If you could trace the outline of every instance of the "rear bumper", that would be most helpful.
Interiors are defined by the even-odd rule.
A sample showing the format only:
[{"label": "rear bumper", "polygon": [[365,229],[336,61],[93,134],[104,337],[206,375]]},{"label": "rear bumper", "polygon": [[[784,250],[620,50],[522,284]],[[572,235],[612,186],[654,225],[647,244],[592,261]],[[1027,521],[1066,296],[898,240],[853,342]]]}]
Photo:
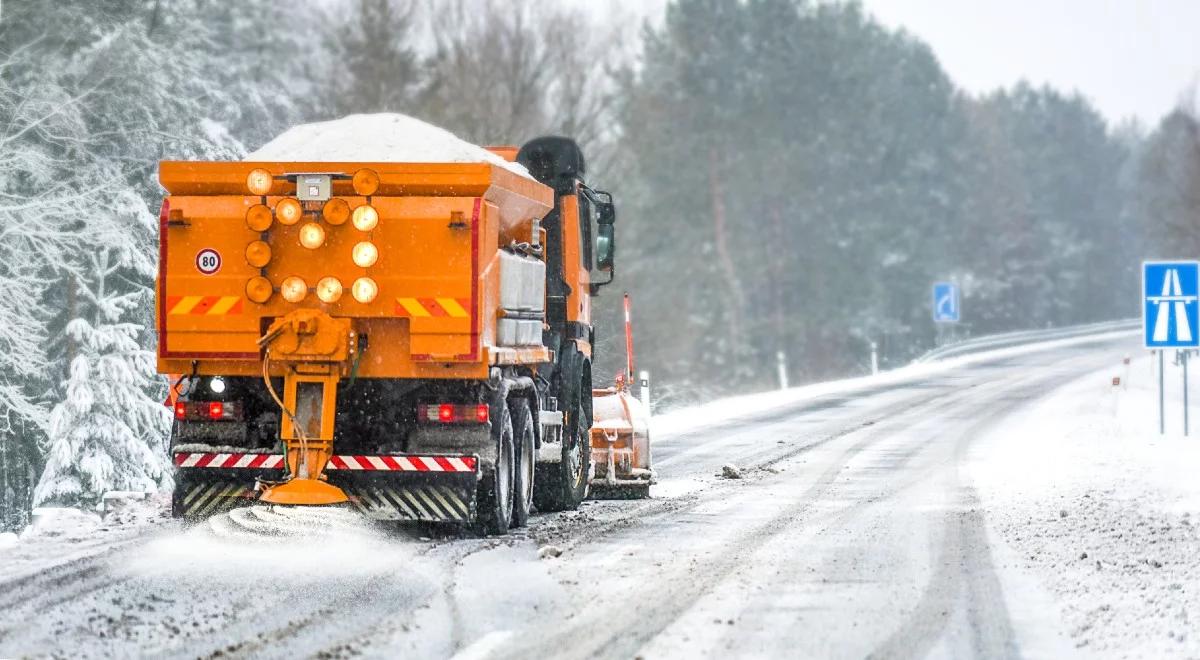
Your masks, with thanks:
[{"label": "rear bumper", "polygon": [[[350,499],[350,505],[372,519],[384,521],[413,521],[469,523],[475,520],[477,487],[481,463],[476,455],[389,454],[371,456],[335,454],[324,472],[328,482],[342,489]],[[282,456],[278,454],[252,453],[214,453],[181,452],[174,455],[176,486],[174,504],[175,515],[190,518],[202,518],[240,506],[246,506],[257,502],[256,481],[281,481],[285,474]]]}]

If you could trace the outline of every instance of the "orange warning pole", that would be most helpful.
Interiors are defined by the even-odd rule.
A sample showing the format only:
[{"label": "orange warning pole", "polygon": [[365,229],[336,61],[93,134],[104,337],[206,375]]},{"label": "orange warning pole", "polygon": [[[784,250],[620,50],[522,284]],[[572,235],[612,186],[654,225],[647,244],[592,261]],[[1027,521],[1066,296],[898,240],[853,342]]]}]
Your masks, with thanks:
[{"label": "orange warning pole", "polygon": [[634,374],[634,353],[632,333],[631,314],[631,306],[629,293],[624,293],[624,300],[625,332],[627,360],[626,382],[631,382]]}]

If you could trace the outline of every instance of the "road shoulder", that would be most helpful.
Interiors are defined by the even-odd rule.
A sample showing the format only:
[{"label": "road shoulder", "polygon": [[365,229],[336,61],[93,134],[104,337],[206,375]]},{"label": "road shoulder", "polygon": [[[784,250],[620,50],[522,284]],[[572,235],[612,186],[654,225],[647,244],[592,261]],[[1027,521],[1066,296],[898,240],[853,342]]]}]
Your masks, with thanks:
[{"label": "road shoulder", "polygon": [[[1200,553],[1200,437],[1185,438],[1178,434],[1157,435],[1156,383],[1147,358],[1075,379],[1012,417],[1014,421],[986,434],[972,450],[970,468],[986,511],[1009,606],[1024,648],[1031,656],[1062,657],[1061,639],[1092,657],[1193,657],[1200,654],[1200,636],[1193,633],[1200,610],[1200,567],[1195,560]],[[1020,619],[1022,613],[1058,611],[1061,621]],[[1055,605],[1050,611],[1034,603],[1048,598]],[[1181,417],[1181,402],[1168,402]]]}]

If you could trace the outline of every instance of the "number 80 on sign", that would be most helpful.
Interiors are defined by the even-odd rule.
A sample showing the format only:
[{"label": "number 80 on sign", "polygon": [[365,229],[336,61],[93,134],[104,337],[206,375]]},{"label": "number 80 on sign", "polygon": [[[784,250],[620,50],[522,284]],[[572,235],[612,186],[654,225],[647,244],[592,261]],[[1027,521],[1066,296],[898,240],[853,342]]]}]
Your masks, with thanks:
[{"label": "number 80 on sign", "polygon": [[197,253],[195,263],[199,272],[205,275],[212,275],[219,271],[221,267],[222,261],[220,254],[215,250],[210,248],[205,248]]}]

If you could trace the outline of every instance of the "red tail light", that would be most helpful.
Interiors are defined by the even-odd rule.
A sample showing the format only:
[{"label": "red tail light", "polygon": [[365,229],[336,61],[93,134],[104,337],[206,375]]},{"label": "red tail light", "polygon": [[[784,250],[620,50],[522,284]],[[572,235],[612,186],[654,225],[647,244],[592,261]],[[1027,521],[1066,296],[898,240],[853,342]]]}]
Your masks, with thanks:
[{"label": "red tail light", "polygon": [[489,421],[490,410],[488,404],[467,404],[435,403],[418,405],[418,420],[423,423],[460,424],[485,423]]},{"label": "red tail light", "polygon": [[175,403],[174,410],[175,419],[183,421],[238,421],[242,419],[242,405],[238,402],[180,402]]}]

